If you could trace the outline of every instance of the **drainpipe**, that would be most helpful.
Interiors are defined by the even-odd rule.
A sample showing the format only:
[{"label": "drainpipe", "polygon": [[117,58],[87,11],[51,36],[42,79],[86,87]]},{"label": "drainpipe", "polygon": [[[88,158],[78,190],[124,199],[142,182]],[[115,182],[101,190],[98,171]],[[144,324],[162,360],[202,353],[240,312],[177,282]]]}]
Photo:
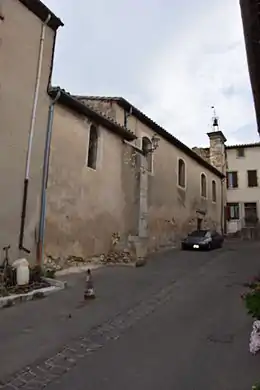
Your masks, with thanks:
[{"label": "drainpipe", "polygon": [[45,145],[44,158],[43,173],[42,180],[41,199],[40,214],[39,229],[39,233],[37,245],[37,262],[40,266],[43,262],[44,258],[44,246],[45,226],[46,208],[46,204],[47,188],[48,180],[49,164],[51,143],[53,126],[54,109],[55,103],[59,100],[61,93],[59,89],[55,98],[51,103],[49,107],[48,120]]},{"label": "drainpipe", "polygon": [[35,126],[37,105],[38,101],[40,84],[41,74],[42,70],[43,54],[45,35],[46,27],[52,16],[49,14],[46,20],[42,25],[39,53],[36,79],[34,95],[33,106],[32,111],[30,128],[29,132],[27,154],[26,159],[26,163],[24,183],[23,196],[22,207],[20,228],[19,239],[19,249],[27,253],[30,253],[30,250],[24,247],[24,234],[27,205],[28,191],[30,170],[32,147]]},{"label": "drainpipe", "polygon": [[225,211],[224,204],[224,186],[225,180],[223,179],[221,179],[221,231],[222,235],[223,235],[225,231],[224,226],[224,215]]}]

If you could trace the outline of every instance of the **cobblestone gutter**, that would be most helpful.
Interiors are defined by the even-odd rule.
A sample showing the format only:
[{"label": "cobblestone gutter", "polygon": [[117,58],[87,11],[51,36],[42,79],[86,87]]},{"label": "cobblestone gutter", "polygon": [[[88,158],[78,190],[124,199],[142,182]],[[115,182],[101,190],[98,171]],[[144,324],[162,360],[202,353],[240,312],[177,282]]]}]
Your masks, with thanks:
[{"label": "cobblestone gutter", "polygon": [[124,312],[119,314],[110,320],[90,330],[87,335],[83,335],[69,344],[64,346],[58,351],[47,359],[42,359],[30,366],[25,368],[13,375],[0,381],[0,389],[3,390],[40,390],[46,387],[49,383],[53,382],[72,369],[80,359],[84,358],[100,349],[107,343],[118,339],[126,330],[130,328],[138,321],[155,311],[158,306],[170,300],[174,293],[175,281],[155,294],[147,301],[142,301],[138,304]]}]

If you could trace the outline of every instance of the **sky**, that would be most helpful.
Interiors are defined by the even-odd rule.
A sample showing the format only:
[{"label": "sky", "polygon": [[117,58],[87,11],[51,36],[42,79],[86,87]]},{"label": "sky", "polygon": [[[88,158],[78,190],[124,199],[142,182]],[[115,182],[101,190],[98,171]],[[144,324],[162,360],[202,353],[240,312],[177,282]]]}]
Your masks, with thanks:
[{"label": "sky", "polygon": [[227,144],[233,144],[259,141],[247,64],[240,9],[238,0],[95,0],[95,2],[83,0],[42,0],[66,25],[58,30],[53,79],[52,83],[61,87],[74,94],[112,96],[122,96],[171,133],[189,146],[208,146],[207,132],[211,131],[211,125],[213,112],[211,106],[215,107],[221,129],[227,138]]}]

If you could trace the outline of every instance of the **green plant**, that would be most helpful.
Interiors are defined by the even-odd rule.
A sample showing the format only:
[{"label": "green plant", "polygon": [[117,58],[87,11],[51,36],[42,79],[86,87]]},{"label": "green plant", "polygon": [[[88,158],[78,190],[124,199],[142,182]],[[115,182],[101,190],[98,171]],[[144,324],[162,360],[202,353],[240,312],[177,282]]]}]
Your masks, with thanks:
[{"label": "green plant", "polygon": [[253,290],[253,291],[246,294],[244,298],[246,307],[248,312],[248,314],[252,315],[253,318],[260,320],[260,290]]},{"label": "green plant", "polygon": [[252,390],[260,390],[260,383],[256,384],[252,386]]},{"label": "green plant", "polygon": [[43,273],[42,269],[40,265],[36,265],[31,268],[30,269],[30,283],[39,282],[40,282],[43,275]]}]

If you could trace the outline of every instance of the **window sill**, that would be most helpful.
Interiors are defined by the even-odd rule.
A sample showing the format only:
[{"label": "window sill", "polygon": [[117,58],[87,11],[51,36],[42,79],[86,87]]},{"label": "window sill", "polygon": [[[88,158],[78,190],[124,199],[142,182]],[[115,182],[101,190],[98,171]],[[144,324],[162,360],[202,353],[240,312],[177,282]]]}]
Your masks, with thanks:
[{"label": "window sill", "polygon": [[86,170],[88,170],[92,172],[96,172],[97,170],[97,168],[93,168],[87,165],[84,166],[88,169]]},{"label": "window sill", "polygon": [[177,188],[183,191],[186,191],[187,187],[185,186],[183,187],[178,184],[177,183]]}]

